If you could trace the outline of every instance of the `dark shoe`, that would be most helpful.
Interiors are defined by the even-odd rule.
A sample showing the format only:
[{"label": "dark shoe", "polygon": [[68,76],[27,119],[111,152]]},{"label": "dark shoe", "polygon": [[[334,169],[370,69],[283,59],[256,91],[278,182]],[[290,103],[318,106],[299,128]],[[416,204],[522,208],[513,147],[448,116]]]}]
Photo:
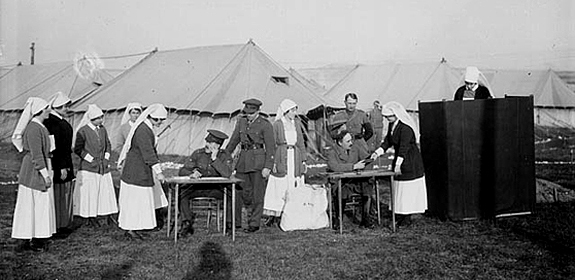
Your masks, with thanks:
[{"label": "dark shoe", "polygon": [[131,241],[140,240],[144,240],[143,236],[142,236],[138,233],[136,231],[128,230],[130,231],[126,231],[124,235],[126,239],[126,240]]},{"label": "dark shoe", "polygon": [[30,249],[33,251],[39,252],[42,251],[48,251],[48,245],[45,239],[38,239],[34,238],[30,243]]},{"label": "dark shoe", "polygon": [[276,222],[276,217],[274,216],[268,216],[264,222],[264,224],[266,227],[270,227],[274,226],[274,225]]},{"label": "dark shoe", "polygon": [[88,221],[89,225],[93,227],[97,228],[101,227],[101,225],[98,220],[98,219],[94,217],[95,218],[89,218]]},{"label": "dark shoe", "polygon": [[259,230],[259,227],[249,226],[248,228],[244,230],[247,233],[253,233]]},{"label": "dark shoe", "polygon": [[23,240],[22,242],[15,247],[14,251],[17,252],[31,251],[33,250],[31,246],[30,240]]},{"label": "dark shoe", "polygon": [[179,233],[180,237],[184,238],[188,236],[189,235],[193,235],[194,233],[194,229],[192,223],[189,221],[187,220],[182,222],[182,227]]}]

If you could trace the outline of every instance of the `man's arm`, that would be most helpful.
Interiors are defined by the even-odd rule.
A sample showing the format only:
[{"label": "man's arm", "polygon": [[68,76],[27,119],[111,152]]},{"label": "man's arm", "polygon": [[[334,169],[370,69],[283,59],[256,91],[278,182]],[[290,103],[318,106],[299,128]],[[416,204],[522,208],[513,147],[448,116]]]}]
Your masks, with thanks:
[{"label": "man's arm", "polygon": [[179,176],[188,176],[194,173],[194,171],[198,169],[198,166],[197,161],[198,155],[197,151],[194,151],[188,160],[185,162],[183,167],[181,167],[178,173]]},{"label": "man's arm", "polygon": [[231,155],[231,154],[224,150],[220,150],[215,161],[212,162],[212,168],[213,166],[217,173],[218,172],[220,176],[225,177],[230,177],[232,173],[233,169],[232,167],[233,161]]}]

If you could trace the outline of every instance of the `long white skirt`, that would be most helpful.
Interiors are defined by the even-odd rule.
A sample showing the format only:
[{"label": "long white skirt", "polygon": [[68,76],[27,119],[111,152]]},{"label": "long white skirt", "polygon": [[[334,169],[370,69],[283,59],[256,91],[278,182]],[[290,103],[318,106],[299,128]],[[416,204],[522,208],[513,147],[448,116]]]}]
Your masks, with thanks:
[{"label": "long white skirt", "polygon": [[272,175],[269,176],[264,198],[264,214],[274,216],[280,216],[285,206],[287,190],[291,187],[302,186],[304,185],[304,176],[295,177],[294,172],[295,168],[294,149],[288,149],[287,154],[287,174],[283,177],[276,177]]},{"label": "long white skirt", "polygon": [[18,190],[17,199],[14,211],[12,230],[12,238],[20,239],[43,238],[48,238],[56,232],[56,223],[53,188],[49,188],[47,191],[43,192],[19,185]]},{"label": "long white skirt", "polygon": [[153,188],[154,196],[154,203],[155,209],[163,208],[168,206],[168,202],[162,187],[161,183],[154,174],[154,184]]},{"label": "long white skirt", "polygon": [[100,174],[83,170],[77,172],[76,184],[73,199],[73,211],[74,215],[78,215],[85,218],[112,214],[118,212],[117,200],[115,195],[112,177],[110,172],[102,175]]},{"label": "long white skirt", "polygon": [[405,181],[401,181],[395,180],[394,183],[393,188],[395,199],[394,198],[395,209],[395,213],[400,214],[407,214],[424,213],[428,206],[427,203],[427,198],[425,178],[424,176],[413,180]]},{"label": "long white skirt", "polygon": [[119,227],[125,230],[134,230],[151,229],[156,227],[154,192],[153,188],[128,184],[122,181],[121,180],[119,198],[119,218],[118,216]]}]

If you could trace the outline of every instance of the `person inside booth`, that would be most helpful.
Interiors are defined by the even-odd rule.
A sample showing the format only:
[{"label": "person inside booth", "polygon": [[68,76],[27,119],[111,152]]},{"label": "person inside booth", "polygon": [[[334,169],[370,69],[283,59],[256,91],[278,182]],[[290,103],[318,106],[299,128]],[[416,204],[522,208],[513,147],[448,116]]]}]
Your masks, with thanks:
[{"label": "person inside booth", "polygon": [[494,98],[491,94],[487,85],[487,80],[477,67],[470,66],[466,68],[466,71],[464,80],[465,84],[457,89],[455,93],[454,100],[466,100],[487,99]]}]

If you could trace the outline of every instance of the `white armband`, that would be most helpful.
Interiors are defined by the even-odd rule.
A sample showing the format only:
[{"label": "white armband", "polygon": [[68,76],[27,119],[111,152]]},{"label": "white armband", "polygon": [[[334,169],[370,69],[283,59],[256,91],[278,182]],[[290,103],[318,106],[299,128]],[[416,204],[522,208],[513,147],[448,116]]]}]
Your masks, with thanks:
[{"label": "white armband", "polygon": [[84,156],[84,160],[88,161],[90,163],[92,162],[94,158],[89,154],[87,153],[85,157]]},{"label": "white armband", "polygon": [[404,159],[403,157],[397,157],[396,164],[396,166],[399,166],[403,163]]},{"label": "white armband", "polygon": [[111,159],[110,158],[110,153],[106,152],[105,155],[104,159],[105,158],[107,160]]},{"label": "white armband", "polygon": [[384,154],[384,152],[383,148],[380,147],[373,152],[375,153],[379,156],[378,157]]},{"label": "white armband", "polygon": [[156,163],[158,164],[154,164],[152,167],[153,170],[155,174],[161,174],[162,172],[161,166],[160,163]]},{"label": "white armband", "polygon": [[49,172],[47,168],[44,168],[39,171],[44,178],[50,177],[49,176]]}]

